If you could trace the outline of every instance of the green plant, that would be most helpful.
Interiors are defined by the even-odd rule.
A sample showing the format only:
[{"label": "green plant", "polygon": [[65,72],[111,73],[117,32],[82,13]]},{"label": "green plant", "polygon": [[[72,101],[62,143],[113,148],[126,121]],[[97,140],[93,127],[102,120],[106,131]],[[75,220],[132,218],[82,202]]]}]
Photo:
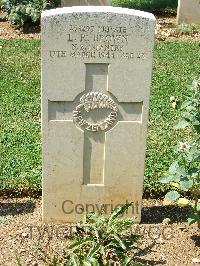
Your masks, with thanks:
[{"label": "green plant", "polygon": [[29,196],[26,200],[26,203],[30,205],[34,205],[34,198],[30,197]]},{"label": "green plant", "polygon": [[120,263],[119,265],[135,265],[133,261],[133,254],[130,253],[137,246],[136,243],[138,236],[132,234],[131,230],[134,223],[134,220],[131,218],[122,218],[123,215],[128,209],[132,204],[126,204],[118,208],[114,209],[110,215],[106,217],[105,215],[98,215],[94,213],[88,213],[86,223],[81,223],[76,226],[71,234],[71,241],[69,245],[64,249],[64,258],[54,258],[54,265],[80,266],[85,265],[89,266],[96,265],[102,266],[103,265],[114,265],[114,261]]},{"label": "green plant", "polygon": [[7,217],[2,217],[4,216],[0,217],[0,225],[2,226],[4,224],[8,224],[9,222],[9,218]]},{"label": "green plant", "polygon": [[185,34],[189,34],[188,35],[192,33],[193,31],[194,29],[195,31],[195,26],[193,24],[189,24],[183,23],[184,24],[177,25],[177,26],[176,30],[177,34],[181,35]]},{"label": "green plant", "polygon": [[113,0],[112,3],[112,5],[117,6],[119,6],[131,8],[143,10],[151,12],[170,11],[170,13],[173,12],[173,13],[176,12],[178,1],[176,0],[136,0]]},{"label": "green plant", "polygon": [[[169,184],[175,188],[167,193],[164,200],[171,201],[175,201],[178,205],[182,207],[188,205],[190,206],[191,212],[188,218],[189,225],[190,224],[197,222],[200,229],[200,202],[199,198],[200,194],[200,79],[195,81],[194,81],[187,91],[186,99],[181,106],[181,120],[180,118],[174,127],[174,129],[184,131],[188,136],[189,141],[185,142],[180,142],[175,149],[175,153],[177,157],[175,161],[171,165],[166,175],[161,178],[161,182],[165,184]],[[194,204],[190,200],[185,197],[181,197],[180,192],[190,192],[194,199]]]},{"label": "green plant", "polygon": [[17,254],[15,250],[16,262],[17,262],[17,266],[22,266],[21,260],[19,256]]},{"label": "green plant", "polygon": [[21,0],[23,1],[17,0],[2,0],[2,3],[3,17],[9,21],[13,24],[17,24],[21,26],[25,24],[30,22],[35,23],[39,21],[40,19],[41,14],[42,10],[53,8],[54,8],[59,5],[59,1],[57,0]]}]

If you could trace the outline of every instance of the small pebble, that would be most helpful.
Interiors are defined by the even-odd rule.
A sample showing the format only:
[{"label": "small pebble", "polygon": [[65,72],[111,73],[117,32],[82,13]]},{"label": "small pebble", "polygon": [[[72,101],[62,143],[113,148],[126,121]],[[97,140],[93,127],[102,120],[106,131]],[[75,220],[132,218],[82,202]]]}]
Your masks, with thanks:
[{"label": "small pebble", "polygon": [[170,224],[171,223],[171,219],[170,218],[166,218],[162,220],[164,221],[161,223],[166,224]]},{"label": "small pebble", "polygon": [[170,98],[170,102],[175,102],[176,101],[176,97],[175,96],[171,96]]},{"label": "small pebble", "polygon": [[159,244],[164,244],[166,242],[161,238],[160,238],[156,240],[156,243]]},{"label": "small pebble", "polygon": [[178,229],[183,230],[185,229],[185,226],[178,226]]},{"label": "small pebble", "polygon": [[200,263],[200,259],[196,258],[193,258],[192,261],[194,263]]},{"label": "small pebble", "polygon": [[26,252],[26,249],[23,248],[20,250],[19,251],[20,254]]},{"label": "small pebble", "polygon": [[172,108],[174,108],[175,109],[177,105],[177,102],[172,102],[171,106],[172,104]]},{"label": "small pebble", "polygon": [[23,236],[21,237],[25,237],[24,238],[28,236],[28,235],[29,234],[25,233],[20,234]]},{"label": "small pebble", "polygon": [[163,206],[167,206],[172,205],[172,201],[164,200],[163,201]]}]

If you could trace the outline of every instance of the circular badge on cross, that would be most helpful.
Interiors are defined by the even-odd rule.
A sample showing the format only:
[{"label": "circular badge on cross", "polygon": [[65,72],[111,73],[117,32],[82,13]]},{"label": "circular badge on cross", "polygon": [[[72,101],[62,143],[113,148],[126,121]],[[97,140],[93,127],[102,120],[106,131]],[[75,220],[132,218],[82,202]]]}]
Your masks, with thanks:
[{"label": "circular badge on cross", "polygon": [[[76,108],[73,112],[73,118],[76,125],[83,129],[94,132],[103,131],[109,130],[110,129],[115,125],[118,113],[118,108],[116,104],[113,100],[112,98],[105,94],[100,92],[90,92],[82,95]],[[96,109],[102,110],[103,109],[110,110],[110,112],[103,121],[98,123],[93,123],[86,120],[88,119],[83,118],[82,112],[85,111],[87,114]]]}]

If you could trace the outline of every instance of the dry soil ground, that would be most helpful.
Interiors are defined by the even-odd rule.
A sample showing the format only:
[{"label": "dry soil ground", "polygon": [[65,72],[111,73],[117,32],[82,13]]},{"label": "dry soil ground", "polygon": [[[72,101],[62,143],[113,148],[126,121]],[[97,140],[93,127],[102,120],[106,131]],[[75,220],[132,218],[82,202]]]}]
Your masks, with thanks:
[{"label": "dry soil ground", "polygon": [[[67,243],[70,230],[70,225],[42,225],[41,215],[42,209],[41,207],[42,203],[41,199],[35,199],[31,201],[26,198],[10,199],[0,198],[0,250],[1,254],[0,259],[0,265],[5,266],[12,266],[17,265],[16,261],[16,257],[20,258],[21,262],[23,266],[37,266],[50,265],[44,259],[48,261],[48,255],[52,258],[54,254],[62,252],[62,249]],[[134,251],[137,259],[142,262],[148,263],[148,265],[181,266],[192,266],[199,265],[200,259],[200,231],[195,224],[189,227],[186,221],[187,212],[187,208],[181,209],[175,206],[163,206],[161,201],[155,200],[143,200],[142,223],[133,228],[134,232],[141,235],[139,242],[139,248]]]}]

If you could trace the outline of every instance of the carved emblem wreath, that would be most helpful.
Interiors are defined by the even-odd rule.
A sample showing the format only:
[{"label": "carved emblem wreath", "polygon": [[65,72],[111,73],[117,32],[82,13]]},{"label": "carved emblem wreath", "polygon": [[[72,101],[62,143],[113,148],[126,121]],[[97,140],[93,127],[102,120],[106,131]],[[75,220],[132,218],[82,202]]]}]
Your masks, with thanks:
[{"label": "carved emblem wreath", "polygon": [[[115,102],[107,95],[103,93],[97,92],[91,92],[86,94],[85,95],[84,93],[80,99],[80,103],[73,112],[73,116],[75,123],[79,125],[80,127],[84,127],[87,130],[95,132],[98,131],[102,131],[112,127],[114,124],[116,120],[118,111],[118,108]],[[104,121],[101,122],[96,124],[87,122],[82,116],[81,113],[82,107],[86,112],[90,112],[92,110],[105,108],[106,109],[110,109],[111,111]]]}]

